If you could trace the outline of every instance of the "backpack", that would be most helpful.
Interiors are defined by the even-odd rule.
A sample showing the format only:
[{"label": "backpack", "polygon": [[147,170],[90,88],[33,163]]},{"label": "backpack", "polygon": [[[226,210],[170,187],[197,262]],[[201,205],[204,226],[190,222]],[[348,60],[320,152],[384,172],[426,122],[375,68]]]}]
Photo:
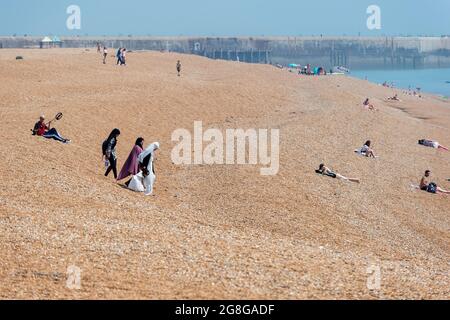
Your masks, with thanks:
[{"label": "backpack", "polygon": [[437,185],[434,183],[430,183],[427,188],[427,192],[435,194],[436,192],[437,194]]},{"label": "backpack", "polygon": [[102,155],[106,155],[106,153],[108,146],[109,143],[108,140],[105,140],[102,144]]}]

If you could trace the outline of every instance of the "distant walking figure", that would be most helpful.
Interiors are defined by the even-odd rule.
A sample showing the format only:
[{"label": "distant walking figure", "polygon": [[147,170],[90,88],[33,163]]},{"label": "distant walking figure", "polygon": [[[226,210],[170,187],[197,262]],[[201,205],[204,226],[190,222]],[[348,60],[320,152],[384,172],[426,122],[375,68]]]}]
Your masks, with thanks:
[{"label": "distant walking figure", "polygon": [[104,141],[102,146],[103,154],[107,168],[107,170],[105,174],[106,178],[110,173],[112,170],[114,174],[114,178],[117,179],[117,158],[116,151],[117,139],[120,134],[120,130],[118,129],[114,129],[110,134],[108,138]]},{"label": "distant walking figure", "polygon": [[180,60],[178,60],[177,63],[176,67],[178,75],[179,76],[181,76],[181,72],[182,66]]},{"label": "distant walking figure", "polygon": [[316,170],[316,173],[324,175],[332,178],[336,178],[342,180],[358,183],[360,183],[360,180],[356,178],[348,178],[339,174],[334,172],[323,164],[320,164],[319,168],[320,169]]},{"label": "distant walking figure", "polygon": [[108,52],[108,50],[106,46],[103,48],[103,64],[107,64],[106,63]]},{"label": "distant walking figure", "polygon": [[116,54],[117,61],[117,65],[121,64],[121,60],[122,48],[119,48]]},{"label": "distant walking figure", "polygon": [[126,66],[126,59],[127,49],[125,48],[123,48],[121,52],[120,58],[121,62],[121,66],[122,65]]}]

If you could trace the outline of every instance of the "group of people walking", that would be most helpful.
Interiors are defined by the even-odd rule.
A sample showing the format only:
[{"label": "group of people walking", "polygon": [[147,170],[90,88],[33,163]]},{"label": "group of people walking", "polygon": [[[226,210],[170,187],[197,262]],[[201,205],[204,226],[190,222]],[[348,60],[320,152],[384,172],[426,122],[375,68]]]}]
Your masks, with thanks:
[{"label": "group of people walking", "polygon": [[[122,181],[129,178],[125,185],[128,189],[138,192],[142,192],[146,195],[151,195],[153,192],[153,188],[156,178],[154,163],[156,151],[160,149],[160,144],[157,142],[151,144],[144,150],[144,140],[141,136],[137,140],[119,174],[117,168],[118,160],[116,148],[121,131],[117,128],[112,130],[107,139],[103,142],[102,147],[103,160],[106,168],[105,176],[108,177],[112,171],[116,181]],[[53,120],[46,123],[44,115],[41,115],[38,122],[36,122],[32,130],[32,134],[41,137],[58,141],[67,144],[71,142],[69,139],[62,137],[56,129],[51,127]],[[58,120],[63,116],[60,114],[54,119]]]},{"label": "group of people walking", "polygon": [[[126,66],[126,61],[127,49],[125,48],[119,48],[116,54],[117,61],[117,65]],[[100,43],[97,43],[97,52],[102,54],[103,60],[103,64],[107,64],[108,50],[109,49],[105,46],[104,45],[102,50],[101,47]]]},{"label": "group of people walking", "polygon": [[[116,53],[116,57],[117,61],[116,65],[125,66],[126,66],[127,52],[128,52],[126,48],[119,48]],[[104,45],[102,50],[101,47],[100,43],[97,43],[97,51],[98,53],[102,53],[103,60],[103,64],[107,64],[108,50],[109,49],[105,46]],[[176,71],[178,76],[180,77],[181,75],[182,69],[182,65],[180,60],[178,60],[176,64]]]},{"label": "group of people walking", "polygon": [[129,189],[138,192],[142,192],[146,195],[151,195],[153,192],[153,188],[156,178],[154,163],[156,151],[160,149],[160,144],[157,142],[151,144],[144,150],[144,144],[145,140],[141,137],[137,139],[132,149],[119,174],[117,172],[117,156],[116,149],[118,138],[121,134],[120,130],[116,128],[110,134],[107,139],[103,142],[102,147],[103,158],[106,170],[105,174],[106,178],[112,171],[117,182],[130,178],[124,185]]}]

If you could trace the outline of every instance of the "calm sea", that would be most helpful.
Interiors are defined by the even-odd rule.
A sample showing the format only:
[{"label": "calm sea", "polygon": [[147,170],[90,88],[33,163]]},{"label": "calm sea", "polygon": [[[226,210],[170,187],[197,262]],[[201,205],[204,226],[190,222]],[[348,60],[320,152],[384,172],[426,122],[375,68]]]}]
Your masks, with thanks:
[{"label": "calm sea", "polygon": [[423,69],[417,70],[358,70],[352,71],[351,76],[381,84],[387,81],[390,85],[393,81],[395,87],[408,89],[410,85],[412,89],[420,87],[423,92],[434,93],[445,97],[450,98],[450,69]]}]

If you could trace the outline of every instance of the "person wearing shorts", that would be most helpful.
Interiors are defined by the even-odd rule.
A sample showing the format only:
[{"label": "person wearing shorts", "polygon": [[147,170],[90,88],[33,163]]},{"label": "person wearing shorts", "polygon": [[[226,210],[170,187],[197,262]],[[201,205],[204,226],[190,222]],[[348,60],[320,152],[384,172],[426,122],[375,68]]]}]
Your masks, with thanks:
[{"label": "person wearing shorts", "polygon": [[316,172],[323,175],[333,178],[337,179],[351,182],[360,183],[360,179],[354,178],[348,178],[338,173],[333,172],[330,168],[326,167],[325,164],[320,164],[319,168]]}]

